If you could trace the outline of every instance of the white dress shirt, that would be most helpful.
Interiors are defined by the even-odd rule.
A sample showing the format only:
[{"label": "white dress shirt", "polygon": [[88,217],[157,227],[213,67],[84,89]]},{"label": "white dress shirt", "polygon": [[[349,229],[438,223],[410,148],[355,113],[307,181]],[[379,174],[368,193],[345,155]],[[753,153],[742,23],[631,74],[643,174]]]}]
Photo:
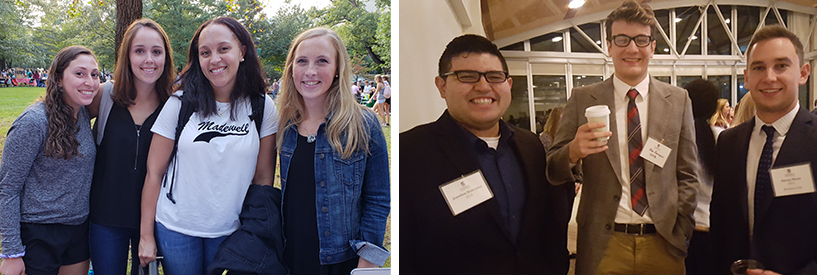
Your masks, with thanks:
[{"label": "white dress shirt", "polygon": [[614,134],[617,135],[621,168],[620,180],[622,187],[622,192],[615,220],[616,223],[653,223],[649,207],[642,217],[632,209],[631,198],[629,159],[629,151],[627,137],[628,133],[626,117],[627,108],[629,100],[627,93],[631,88],[635,88],[639,93],[635,100],[641,125],[642,144],[646,143],[648,131],[647,122],[649,108],[648,104],[649,94],[649,84],[650,78],[649,75],[634,87],[625,83],[617,77],[614,76],[614,105],[616,121],[616,128]]},{"label": "white dress shirt", "polygon": [[776,129],[773,145],[772,168],[784,140],[796,115],[800,108],[799,101],[796,107],[784,116],[771,123],[765,123],[755,115],[755,123],[749,142],[749,149],[747,153],[746,172],[746,179],[748,194],[748,212],[750,235],[753,234],[754,216],[754,200],[756,181],[758,166],[761,154],[766,141],[766,133],[760,129],[763,125],[769,125]]}]

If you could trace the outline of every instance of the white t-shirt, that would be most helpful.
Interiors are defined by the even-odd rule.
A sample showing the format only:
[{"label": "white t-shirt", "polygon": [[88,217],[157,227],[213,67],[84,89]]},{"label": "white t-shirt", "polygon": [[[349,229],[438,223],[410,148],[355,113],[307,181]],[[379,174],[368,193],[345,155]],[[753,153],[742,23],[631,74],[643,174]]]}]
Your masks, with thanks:
[{"label": "white t-shirt", "polygon": [[[255,123],[249,119],[251,104],[249,100],[236,101],[236,121],[230,121],[230,104],[217,102],[218,113],[202,119],[198,112],[192,115],[182,131],[178,145],[178,169],[173,186],[174,205],[167,197],[171,185],[169,180],[163,181],[156,211],[156,220],[172,231],[195,237],[211,238],[229,235],[239,227],[239,215],[247,190],[254,176],[260,142]],[[164,106],[151,131],[172,140],[175,136],[175,130],[181,105],[179,98],[171,97]],[[264,117],[262,123],[260,137],[265,137],[277,132],[278,112],[270,97],[265,97]],[[171,159],[166,176],[174,174],[175,163]],[[175,95],[179,95],[183,92],[179,91]]]}]

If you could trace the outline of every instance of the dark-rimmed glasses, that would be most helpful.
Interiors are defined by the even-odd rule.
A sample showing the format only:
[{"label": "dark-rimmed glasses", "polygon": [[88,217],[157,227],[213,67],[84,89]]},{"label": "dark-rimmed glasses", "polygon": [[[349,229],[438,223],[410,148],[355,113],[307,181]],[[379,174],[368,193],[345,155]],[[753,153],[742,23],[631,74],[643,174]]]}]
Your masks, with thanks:
[{"label": "dark-rimmed glasses", "polygon": [[643,35],[639,35],[635,37],[631,37],[623,34],[620,34],[613,36],[611,40],[614,45],[621,47],[627,47],[630,43],[631,40],[635,42],[636,46],[641,47],[646,47],[650,45],[653,40],[652,36]]},{"label": "dark-rimmed glasses", "polygon": [[472,70],[459,70],[440,75],[444,77],[451,75],[455,75],[460,82],[467,83],[478,83],[480,79],[483,75],[488,83],[502,83],[506,81],[509,76],[507,72],[501,71],[496,71],[480,72]]}]

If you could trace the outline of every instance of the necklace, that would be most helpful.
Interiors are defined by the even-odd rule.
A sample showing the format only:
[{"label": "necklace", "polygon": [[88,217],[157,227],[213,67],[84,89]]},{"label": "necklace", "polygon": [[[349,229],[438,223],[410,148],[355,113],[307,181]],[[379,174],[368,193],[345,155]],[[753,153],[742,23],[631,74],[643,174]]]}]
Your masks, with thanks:
[{"label": "necklace", "polygon": [[316,135],[312,134],[314,135],[308,135],[307,138],[307,142],[310,143],[310,144],[315,142],[316,140]]},{"label": "necklace", "polygon": [[217,108],[217,113],[219,117],[224,116],[222,115],[230,109],[230,106],[228,105],[223,108],[223,109],[220,107]]}]

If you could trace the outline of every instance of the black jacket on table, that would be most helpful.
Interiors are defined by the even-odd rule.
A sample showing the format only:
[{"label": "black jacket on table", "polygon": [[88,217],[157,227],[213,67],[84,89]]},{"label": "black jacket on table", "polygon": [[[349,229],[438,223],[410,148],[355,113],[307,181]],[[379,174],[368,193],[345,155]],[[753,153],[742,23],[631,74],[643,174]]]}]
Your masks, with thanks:
[{"label": "black jacket on table", "polygon": [[[755,219],[754,240],[750,238],[748,215],[748,195],[746,167],[750,136],[755,125],[755,118],[721,133],[718,142],[718,170],[715,180],[711,205],[711,231],[715,247],[716,264],[719,274],[731,274],[728,267],[737,259],[753,259],[762,263],[766,269],[787,275],[806,274],[817,274],[817,193],[813,193],[775,197]],[[802,108],[797,113],[775,160],[772,165],[772,169],[780,167],[810,163],[812,175],[817,175],[817,116]]]},{"label": "black jacket on table", "polygon": [[549,184],[545,176],[545,151],[537,137],[529,131],[508,125],[514,133],[511,141],[525,180],[526,198],[521,219],[521,228],[517,240],[511,240],[504,225],[500,222],[501,216],[496,199],[490,199],[455,216],[451,212],[439,189],[440,185],[469,174],[480,168],[479,160],[466,142],[466,131],[455,122],[447,111],[435,122],[419,126],[400,134],[400,244],[399,253],[401,274],[566,274],[568,269],[568,253],[566,247],[568,214],[565,191]]}]

